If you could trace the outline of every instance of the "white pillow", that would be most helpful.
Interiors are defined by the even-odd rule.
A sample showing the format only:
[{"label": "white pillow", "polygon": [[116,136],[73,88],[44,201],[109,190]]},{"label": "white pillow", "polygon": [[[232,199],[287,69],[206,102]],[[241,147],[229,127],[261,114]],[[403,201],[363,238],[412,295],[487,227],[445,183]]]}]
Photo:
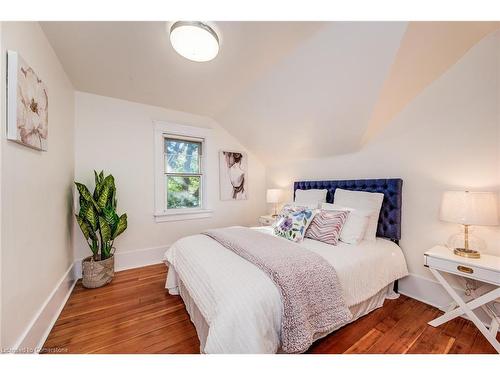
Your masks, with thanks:
[{"label": "white pillow", "polygon": [[318,209],[318,203],[304,204],[298,204],[295,202],[287,202],[289,203],[285,203],[282,207],[282,209],[287,208],[303,208],[314,209]]},{"label": "white pillow", "polygon": [[369,221],[370,216],[373,214],[373,211],[359,209],[355,209],[351,207],[345,207],[335,204],[323,203],[321,208],[325,210],[342,211],[349,211],[349,215],[342,229],[340,236],[340,240],[345,243],[352,244],[356,245],[363,240]]},{"label": "white pillow", "polygon": [[384,197],[384,193],[375,193],[360,191],[353,191],[341,189],[336,189],[334,197],[334,204],[347,207],[372,211],[365,234],[364,239],[375,242],[378,223],[382,202]]},{"label": "white pillow", "polygon": [[297,189],[295,192],[295,199],[294,201],[295,205],[302,205],[310,207],[319,208],[322,202],[326,202],[326,197],[328,190],[324,189],[311,189],[305,190]]}]

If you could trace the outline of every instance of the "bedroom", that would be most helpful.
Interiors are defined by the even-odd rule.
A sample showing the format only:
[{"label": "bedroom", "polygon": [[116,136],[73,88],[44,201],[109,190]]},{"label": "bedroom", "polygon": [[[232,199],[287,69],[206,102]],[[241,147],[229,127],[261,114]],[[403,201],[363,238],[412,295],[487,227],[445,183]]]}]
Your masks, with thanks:
[{"label": "bedroom", "polygon": [[273,18],[230,16],[161,11],[169,16],[159,18],[152,8],[150,16],[105,15],[99,17],[41,14],[28,21],[18,13],[0,23],[1,67],[1,266],[0,346],[3,353],[92,354],[245,354],[298,353],[351,354],[463,354],[472,360],[500,352],[500,228],[499,224],[500,150],[500,22],[469,16],[470,22],[402,15],[359,17],[289,15]]}]

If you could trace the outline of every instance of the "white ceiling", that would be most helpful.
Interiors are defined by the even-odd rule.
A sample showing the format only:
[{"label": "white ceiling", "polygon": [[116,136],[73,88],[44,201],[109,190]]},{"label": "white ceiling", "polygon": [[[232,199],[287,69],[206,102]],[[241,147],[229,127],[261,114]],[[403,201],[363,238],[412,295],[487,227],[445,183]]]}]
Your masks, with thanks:
[{"label": "white ceiling", "polygon": [[393,60],[406,27],[406,23],[331,23],[302,43],[284,59],[277,63],[231,103],[231,107],[216,115],[216,119],[239,139],[247,141],[253,150],[268,163],[279,162],[280,158],[294,159],[314,158],[350,152],[358,148],[376,99]]},{"label": "white ceiling", "polygon": [[229,105],[232,98],[240,94],[250,82],[258,77],[277,61],[282,58],[305,39],[322,27],[322,23],[234,22],[219,22],[215,24],[221,39],[221,47],[219,55],[213,61],[201,63],[189,61],[176,53],[170,43],[166,22],[40,22],[41,26],[77,90],[209,116],[213,115]]},{"label": "white ceiling", "polygon": [[[170,45],[165,22],[41,22],[42,27],[77,90],[194,113],[211,117],[269,165],[284,159],[315,158],[355,151],[359,148],[377,103],[381,102],[379,96],[393,64],[408,27],[407,22],[215,22],[221,41],[220,53],[213,61],[202,63],[191,62],[178,55]],[[402,71],[411,74],[415,70],[410,66],[403,66]],[[411,63],[416,66],[426,62],[413,59]],[[448,40],[454,38],[455,33],[449,33]]]}]

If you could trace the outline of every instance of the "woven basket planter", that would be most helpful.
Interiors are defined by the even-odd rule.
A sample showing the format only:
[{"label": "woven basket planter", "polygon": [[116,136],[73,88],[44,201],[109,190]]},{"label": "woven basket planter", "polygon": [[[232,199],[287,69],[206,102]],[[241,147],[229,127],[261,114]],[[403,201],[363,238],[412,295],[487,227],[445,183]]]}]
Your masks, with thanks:
[{"label": "woven basket planter", "polygon": [[105,285],[111,282],[113,278],[114,274],[114,255],[104,260],[94,260],[92,256],[83,259],[82,264],[82,283],[84,287],[89,288],[97,288]]}]

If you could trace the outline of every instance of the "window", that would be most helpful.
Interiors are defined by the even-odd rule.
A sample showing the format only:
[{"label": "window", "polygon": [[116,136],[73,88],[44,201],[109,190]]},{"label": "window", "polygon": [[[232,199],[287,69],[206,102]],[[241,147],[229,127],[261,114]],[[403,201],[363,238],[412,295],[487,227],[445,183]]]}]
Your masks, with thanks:
[{"label": "window", "polygon": [[155,217],[157,222],[166,221],[192,219],[207,217],[211,215],[211,211],[208,207],[206,188],[206,154],[208,147],[210,130],[188,126],[161,122],[155,122],[156,185],[155,190]]},{"label": "window", "polygon": [[202,143],[202,139],[187,139],[177,138],[166,136],[164,140],[165,164],[166,194],[166,209],[172,209],[201,207],[201,196],[202,172],[201,167]]}]

